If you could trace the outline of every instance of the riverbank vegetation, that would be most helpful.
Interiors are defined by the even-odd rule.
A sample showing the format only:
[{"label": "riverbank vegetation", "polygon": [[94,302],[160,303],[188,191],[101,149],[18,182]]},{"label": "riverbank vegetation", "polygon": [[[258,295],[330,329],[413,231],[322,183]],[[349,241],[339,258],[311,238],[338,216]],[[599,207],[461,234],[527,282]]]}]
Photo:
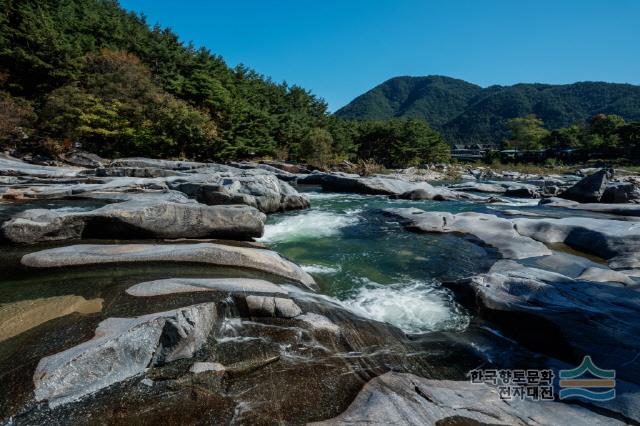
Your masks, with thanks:
[{"label": "riverbank vegetation", "polygon": [[172,31],[157,26],[149,28],[144,17],[125,11],[114,0],[5,0],[0,17],[0,142],[4,151],[55,153],[77,147],[109,157],[141,155],[159,158],[181,158],[221,161],[255,158],[274,158],[308,162],[320,167],[345,159],[368,159],[390,166],[404,166],[424,162],[446,160],[449,149],[441,137],[424,122],[410,119],[363,122],[346,121],[330,114],[324,101],[302,87],[274,81],[243,65],[229,67],[222,58],[205,49],[182,43]]},{"label": "riverbank vegetation", "polygon": [[640,121],[628,122],[618,115],[597,114],[584,122],[579,122],[569,126],[550,130],[546,129],[542,120],[533,115],[513,119],[508,122],[510,137],[504,143],[504,148],[533,151],[538,150],[550,150],[555,156],[578,160],[600,159],[615,160],[625,159],[634,161],[640,158]]}]

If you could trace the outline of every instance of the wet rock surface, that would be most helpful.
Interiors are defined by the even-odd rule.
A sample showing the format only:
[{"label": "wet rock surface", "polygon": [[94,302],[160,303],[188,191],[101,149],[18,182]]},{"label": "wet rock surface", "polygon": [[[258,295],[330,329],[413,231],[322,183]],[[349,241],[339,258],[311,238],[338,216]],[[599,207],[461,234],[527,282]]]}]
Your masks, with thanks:
[{"label": "wet rock surface", "polygon": [[[640,421],[640,384],[637,337],[640,330],[640,256],[634,180],[615,180],[605,173],[568,189],[590,203],[551,198],[539,205],[522,199],[557,194],[577,182],[577,176],[537,176],[470,167],[465,185],[433,186],[427,178],[445,179],[445,166],[365,177],[341,172],[315,172],[282,162],[217,164],[140,158],[107,160],[78,153],[66,159],[70,167],[39,166],[4,157],[0,158],[0,195],[5,207],[4,237],[19,244],[4,244],[0,264],[9,272],[0,289],[0,421],[12,424],[306,424],[635,424]],[[602,368],[617,369],[616,400],[572,403],[501,400],[494,387],[469,383],[467,373],[476,368],[573,368],[588,354]],[[303,261],[304,267],[257,243],[197,240],[201,238],[251,239],[262,234],[266,214],[309,208],[309,200],[295,185],[319,185],[326,192],[358,193],[359,210],[339,198],[340,211],[351,216],[344,233],[324,229],[317,243],[301,237],[295,250],[281,252]],[[388,284],[376,269],[391,261],[367,246],[363,231],[404,233],[420,242],[392,253],[400,270],[424,272],[425,258],[436,255],[430,245],[446,249],[436,257],[448,265],[479,259],[458,255],[471,247],[485,263],[466,278],[428,284],[413,281]],[[367,269],[378,282],[364,283],[356,297],[343,302],[321,293],[350,272],[305,260],[324,245],[334,248],[337,237],[372,256]],[[463,326],[405,332],[390,323],[428,314],[444,315],[443,302],[465,319]],[[308,216],[318,228],[344,226],[342,218],[312,208]],[[422,207],[386,209],[386,216],[368,204]],[[88,244],[61,245],[82,237]],[[408,234],[398,222],[421,235]],[[336,194],[315,194],[319,200]],[[278,217],[296,219],[292,212]],[[416,298],[426,303],[415,309]]]}]

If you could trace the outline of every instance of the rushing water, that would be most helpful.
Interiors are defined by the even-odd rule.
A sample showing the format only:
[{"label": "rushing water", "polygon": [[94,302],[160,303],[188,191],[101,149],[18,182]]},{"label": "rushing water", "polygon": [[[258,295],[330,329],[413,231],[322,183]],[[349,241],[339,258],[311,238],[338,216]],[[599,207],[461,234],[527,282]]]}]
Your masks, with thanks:
[{"label": "rushing water", "polygon": [[381,197],[321,192],[314,188],[302,189],[312,201],[310,210],[273,215],[269,217],[262,242],[298,263],[316,278],[323,292],[341,300],[343,304],[367,317],[391,323],[411,334],[444,329],[453,330],[465,328],[469,317],[453,300],[449,291],[441,286],[439,282],[472,275],[488,268],[491,262],[488,252],[474,243],[454,235],[440,234],[417,234],[406,231],[393,217],[384,214],[382,209],[392,207],[415,207],[427,210],[444,210],[456,213],[464,211],[487,211],[483,205],[466,202],[411,201],[393,200]]},{"label": "rushing water", "polygon": [[[367,317],[393,324],[409,333],[419,333],[436,330],[459,330],[466,327],[470,318],[454,301],[450,292],[441,286],[441,282],[469,276],[485,271],[494,262],[494,252],[456,234],[417,234],[405,230],[394,217],[384,214],[383,209],[390,207],[414,207],[426,210],[456,212],[471,211],[499,214],[508,209],[527,210],[534,213],[544,208],[536,206],[538,200],[509,200],[503,203],[448,202],[391,200],[386,197],[321,192],[319,188],[298,188],[311,199],[311,209],[270,215],[262,242],[298,263],[315,278],[324,294],[340,300],[343,305]],[[266,278],[278,283],[281,279],[246,270],[214,268],[185,264],[114,265],[108,268],[90,267],[35,271],[17,266],[22,255],[33,250],[30,246],[4,247],[0,254],[0,270],[4,270],[0,292],[0,304],[72,294],[89,300],[115,297],[128,286],[146,280],[175,277],[214,277],[228,276]],[[30,208],[62,209],[68,211],[86,211],[102,206],[103,201],[57,200],[0,204],[0,222],[21,211]],[[101,316],[105,318],[116,313],[120,315],[134,315],[126,310],[126,303],[105,303]],[[594,215],[584,212],[545,208],[545,216]],[[37,249],[47,248],[48,244],[40,244]]]}]

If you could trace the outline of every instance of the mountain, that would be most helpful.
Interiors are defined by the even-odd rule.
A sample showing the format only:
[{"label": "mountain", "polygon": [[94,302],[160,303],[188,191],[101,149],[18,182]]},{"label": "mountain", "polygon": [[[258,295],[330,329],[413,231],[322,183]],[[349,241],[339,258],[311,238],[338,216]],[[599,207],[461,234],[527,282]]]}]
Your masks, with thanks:
[{"label": "mountain", "polygon": [[443,133],[449,143],[500,143],[507,135],[506,122],[512,118],[534,114],[543,120],[547,128],[558,128],[582,121],[600,113],[621,115],[625,120],[640,120],[640,86],[601,82],[581,82],[564,85],[536,84],[518,84],[510,86],[492,86],[485,88],[457,79],[441,76],[395,77],[359,96],[334,114],[338,117],[357,120],[384,119],[395,117],[423,117],[429,124]]}]

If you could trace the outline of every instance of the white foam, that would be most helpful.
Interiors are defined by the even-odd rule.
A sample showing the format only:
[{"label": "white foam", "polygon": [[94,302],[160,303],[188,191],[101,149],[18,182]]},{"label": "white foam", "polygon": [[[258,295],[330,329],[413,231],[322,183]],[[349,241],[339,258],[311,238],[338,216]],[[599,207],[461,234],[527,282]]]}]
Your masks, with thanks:
[{"label": "white foam", "polygon": [[321,265],[313,264],[315,265],[301,265],[301,267],[304,271],[308,273],[325,274],[331,274],[336,273],[340,271],[340,267],[332,267]]},{"label": "white foam", "polygon": [[266,242],[286,242],[327,237],[339,234],[342,228],[353,225],[361,219],[355,215],[343,215],[335,213],[323,211],[312,210],[304,213],[284,217],[279,223],[266,225],[264,235],[259,241]]},{"label": "white foam", "polygon": [[450,294],[443,289],[432,284],[420,281],[412,281],[407,283],[388,285],[370,284],[358,289],[354,295],[342,303],[361,315],[376,320],[392,324],[406,332],[414,334],[440,330],[461,330],[467,327],[469,323],[469,318],[453,300]]},{"label": "white foam", "polygon": [[98,208],[99,207],[73,207],[69,206],[71,207],[62,207],[50,209],[51,210],[58,212],[65,213],[82,212],[94,210]]},{"label": "white foam", "polygon": [[303,194],[309,198],[310,200],[317,199],[326,199],[343,198],[348,197],[352,194],[342,193],[320,192],[304,192]]},{"label": "white foam", "polygon": [[494,205],[509,206],[538,206],[540,199],[530,199],[516,198],[502,197],[503,201],[492,203],[490,203]]}]

